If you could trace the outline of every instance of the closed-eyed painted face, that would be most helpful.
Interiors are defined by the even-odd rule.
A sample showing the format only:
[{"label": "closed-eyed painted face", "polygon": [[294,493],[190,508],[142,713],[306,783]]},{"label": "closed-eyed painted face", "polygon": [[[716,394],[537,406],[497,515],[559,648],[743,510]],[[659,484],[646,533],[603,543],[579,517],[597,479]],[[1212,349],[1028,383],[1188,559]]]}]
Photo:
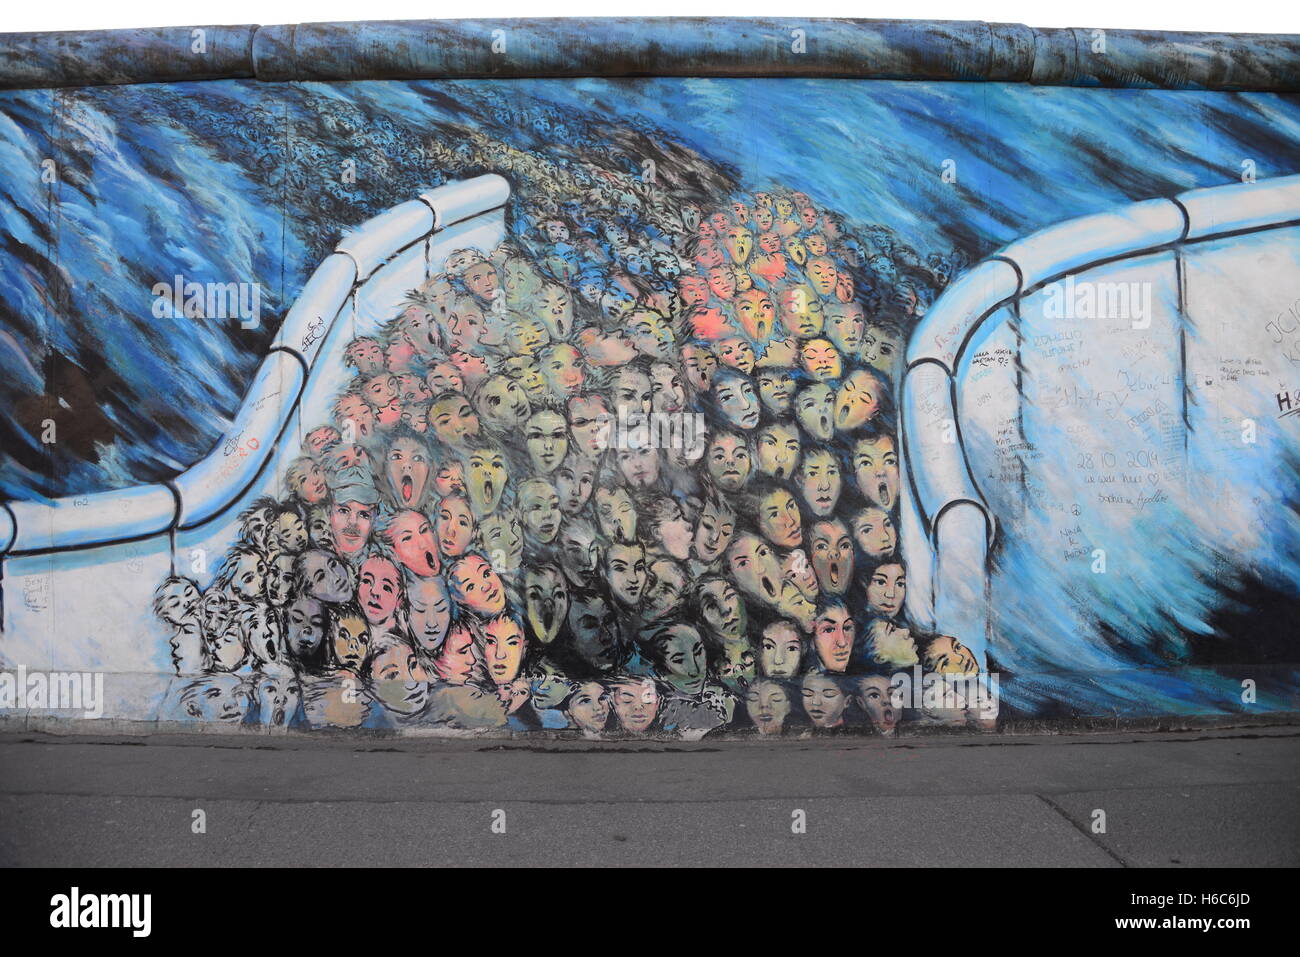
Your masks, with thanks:
[{"label": "closed-eyed painted face", "polygon": [[762,680],[751,684],[746,693],[746,707],[748,715],[761,735],[780,735],[791,710],[791,702],[788,694],[782,686],[774,681]]},{"label": "closed-eyed painted face", "polygon": [[815,727],[824,729],[840,726],[843,722],[843,714],[847,704],[847,697],[837,681],[829,675],[810,673],[804,676],[801,685],[802,702],[804,710]]}]

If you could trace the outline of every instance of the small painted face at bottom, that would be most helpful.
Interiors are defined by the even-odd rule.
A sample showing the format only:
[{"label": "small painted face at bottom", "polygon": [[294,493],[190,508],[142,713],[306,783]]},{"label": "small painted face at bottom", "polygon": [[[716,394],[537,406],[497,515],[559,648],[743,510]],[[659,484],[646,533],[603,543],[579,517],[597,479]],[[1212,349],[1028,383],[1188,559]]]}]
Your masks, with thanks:
[{"label": "small painted face at bottom", "polygon": [[633,680],[613,685],[610,693],[614,710],[623,729],[630,733],[643,733],[649,728],[657,715],[660,697],[652,680],[648,679]]},{"label": "small painted face at bottom", "polygon": [[892,702],[890,680],[884,676],[870,676],[859,679],[859,701],[871,724],[877,729],[885,733],[892,732],[897,724],[897,712]]},{"label": "small painted face at bottom", "polygon": [[748,715],[761,735],[777,735],[781,733],[791,710],[790,697],[783,687],[774,681],[761,680],[750,685],[746,693],[746,707]]},{"label": "small painted face at bottom", "polygon": [[979,673],[979,664],[973,652],[966,646],[954,637],[940,635],[933,639],[925,649],[923,664],[926,671],[938,673],[970,675]]},{"label": "small painted face at bottom", "polygon": [[363,615],[349,614],[339,618],[334,624],[332,645],[335,660],[340,668],[359,674],[369,643],[369,626]]},{"label": "small painted face at bottom", "polygon": [[601,683],[592,681],[580,685],[570,699],[567,712],[572,723],[587,736],[597,736],[604,733],[608,724],[610,711],[607,695]]},{"label": "small painted face at bottom", "polygon": [[804,710],[815,727],[822,729],[835,727],[843,724],[843,714],[848,701],[838,682],[832,676],[814,673],[810,673],[802,679],[801,693]]},{"label": "small painted face at bottom", "polygon": [[411,633],[419,649],[429,654],[437,652],[442,646],[448,632],[451,620],[451,601],[448,587],[441,577],[434,576],[414,582],[408,589],[407,594]]}]

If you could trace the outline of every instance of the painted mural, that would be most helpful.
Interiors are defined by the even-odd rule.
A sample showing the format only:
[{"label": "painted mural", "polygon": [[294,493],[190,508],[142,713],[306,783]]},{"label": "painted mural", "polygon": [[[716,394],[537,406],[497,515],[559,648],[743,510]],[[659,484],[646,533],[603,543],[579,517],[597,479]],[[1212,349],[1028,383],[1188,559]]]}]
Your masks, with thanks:
[{"label": "painted mural", "polygon": [[[1021,329],[987,343],[964,373],[975,387],[988,369],[1070,371],[1075,392],[1045,373],[1017,394],[1051,415],[1011,436],[967,428],[972,460],[991,477],[1016,459],[992,565],[992,634],[971,637],[927,625],[908,601],[909,559],[900,542],[899,393],[908,339],[947,288],[985,254],[1041,225],[1154,195],[1232,180],[1244,151],[1266,133],[1277,174],[1300,172],[1300,102],[1284,96],[1051,90],[988,85],[772,80],[295,84],[279,91],[240,82],[4,95],[5,149],[25,162],[45,149],[50,115],[73,162],[56,203],[65,236],[11,204],[5,339],[11,398],[4,486],[15,497],[61,494],[175,473],[227,422],[276,327],[187,322],[184,306],[163,309],[144,333],[131,289],[180,273],[260,277],[260,309],[278,316],[347,227],[440,184],[494,172],[510,182],[504,241],[442,254],[377,331],[352,337],[333,361],[347,372],[328,414],[280,440],[298,447],[267,493],[242,505],[220,556],[201,574],[174,560],[141,613],[149,660],[170,677],[157,714],[163,719],[277,727],[548,733],[592,738],[892,734],[913,727],[992,727],[1000,706],[980,693],[1004,678],[1002,707],[1024,716],[1239,709],[1242,660],[1268,708],[1287,708],[1300,686],[1290,645],[1273,631],[1300,603],[1294,434],[1229,477],[1218,526],[1187,531],[1207,488],[1185,481],[1190,460],[1149,436],[1171,428],[1162,408],[1127,429],[1144,439],[1130,449],[1095,424],[1138,417],[1167,372],[1168,345],[1145,337],[1122,368],[1066,338],[1043,342]],[[1092,453],[1130,461],[1146,499],[1108,504],[1077,464],[1078,488],[1056,487],[1062,460]],[[1098,543],[1124,540],[1154,513],[1152,541],[1181,533],[1135,571],[1080,586]],[[35,437],[54,396],[75,396],[69,443],[43,450]],[[899,675],[916,685],[945,674],[971,693],[898,703]],[[137,215],[113,213],[124,182],[150,183]],[[1272,355],[1257,391],[1272,402],[1285,364]],[[1087,149],[1088,131],[1111,125],[1114,155]],[[1004,133],[1031,117],[1044,129],[1002,149]],[[1181,616],[1161,600],[1170,592],[1188,597]],[[1155,121],[1161,138],[1124,136]],[[96,281],[58,284],[82,268]]]}]

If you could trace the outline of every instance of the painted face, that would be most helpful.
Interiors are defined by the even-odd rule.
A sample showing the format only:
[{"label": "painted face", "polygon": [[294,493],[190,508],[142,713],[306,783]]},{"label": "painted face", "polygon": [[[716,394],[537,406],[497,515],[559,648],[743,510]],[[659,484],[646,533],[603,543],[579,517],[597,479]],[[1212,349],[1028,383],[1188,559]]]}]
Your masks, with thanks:
[{"label": "painted face", "polygon": [[400,573],[396,565],[383,557],[372,557],[362,564],[359,576],[358,597],[363,613],[372,626],[385,627],[392,623],[402,594]]},{"label": "painted face", "polygon": [[685,407],[686,399],[685,391],[681,377],[674,366],[666,362],[656,362],[651,369],[652,397],[652,411],[671,413],[679,412]]},{"label": "painted face", "polygon": [[286,477],[290,491],[308,505],[316,505],[325,501],[328,496],[328,487],[324,471],[317,462],[305,459],[292,466]]},{"label": "painted face", "polygon": [[469,610],[482,615],[499,615],[505,610],[505,590],[500,579],[489,563],[479,555],[469,555],[455,563],[451,568],[450,581],[453,599]]},{"label": "painted face", "polygon": [[847,699],[836,680],[828,675],[811,673],[804,676],[801,686],[802,703],[805,712],[815,727],[820,728],[836,727],[842,723],[843,713],[847,704]]},{"label": "painted face", "polygon": [[462,279],[466,287],[481,301],[490,302],[495,299],[499,286],[499,279],[495,267],[486,262],[480,262],[467,269],[462,275]]},{"label": "painted face", "polygon": [[794,404],[796,415],[800,425],[812,436],[823,441],[831,439],[833,432],[833,423],[832,416],[834,400],[834,394],[830,386],[822,382],[815,382],[805,387],[797,393]]},{"label": "painted face", "polygon": [[688,345],[681,348],[682,365],[688,382],[697,393],[709,392],[713,377],[718,367],[718,360],[708,348],[700,345]]},{"label": "painted face", "polygon": [[475,529],[475,524],[468,502],[457,496],[448,496],[441,501],[435,526],[438,547],[444,557],[452,558],[462,556],[470,545]]},{"label": "painted face", "polygon": [[798,284],[782,291],[780,295],[780,312],[782,324],[790,334],[800,338],[807,338],[821,334],[824,322],[823,305],[813,289],[803,284]]},{"label": "painted face", "polygon": [[340,617],[333,625],[332,642],[334,657],[340,668],[359,674],[369,645],[369,627],[364,617],[353,614]]},{"label": "painted face", "polygon": [[879,391],[876,378],[872,373],[864,369],[858,369],[851,373],[840,385],[836,395],[835,410],[835,427],[842,431],[852,431],[866,424],[874,419],[879,410]]},{"label": "painted face", "polygon": [[544,644],[548,644],[556,638],[569,610],[569,590],[564,577],[559,568],[552,565],[531,566],[526,570],[524,591],[527,618],[531,634]]},{"label": "painted face", "polygon": [[799,469],[800,492],[813,514],[819,517],[828,516],[834,511],[842,490],[841,468],[838,460],[833,453],[825,449],[813,449],[806,454]]},{"label": "painted face", "polygon": [[782,733],[784,724],[792,710],[789,696],[783,687],[774,681],[758,681],[748,688],[745,699],[747,712],[760,735],[778,735]]},{"label": "painted face", "polygon": [[748,261],[754,247],[753,233],[743,225],[737,225],[729,228],[723,233],[724,239],[724,245],[732,261],[738,266],[742,266]]},{"label": "painted face", "polygon": [[398,381],[395,375],[386,372],[372,377],[366,381],[362,392],[363,396],[372,408],[379,409],[391,403],[398,396]]},{"label": "painted face", "polygon": [[459,394],[447,394],[431,404],[428,414],[428,421],[439,441],[454,446],[461,446],[466,439],[479,435],[480,422],[468,399]]},{"label": "painted face", "polygon": [[635,540],[637,519],[635,508],[628,491],[622,488],[598,488],[595,496],[597,517],[602,534],[611,540],[629,542]]},{"label": "painted face", "polygon": [[352,575],[346,563],[332,552],[322,549],[316,549],[304,553],[299,560],[303,587],[312,598],[328,602],[342,602],[351,598],[353,591]]},{"label": "painted face", "polygon": [[897,534],[890,515],[883,509],[876,507],[865,508],[855,517],[853,525],[854,535],[858,545],[868,557],[879,560],[891,556],[897,545]]},{"label": "painted face", "polygon": [[409,507],[421,501],[426,489],[430,472],[429,455],[423,444],[410,437],[399,437],[390,444],[386,458],[386,476],[390,491],[399,504]]},{"label": "painted face", "polygon": [[638,351],[643,354],[662,361],[673,359],[675,347],[675,337],[667,320],[661,315],[652,311],[639,309],[633,312],[626,322],[627,335]]},{"label": "painted face", "polygon": [[429,678],[413,649],[404,642],[398,641],[391,643],[372,659],[370,666],[371,683],[376,698],[386,709],[401,714],[414,714],[422,710],[427,704],[429,691]]},{"label": "painted face", "polygon": [[700,585],[699,602],[702,616],[706,624],[713,633],[725,641],[738,641],[744,639],[746,626],[746,613],[738,593],[728,580],[720,578],[712,578]]},{"label": "painted face", "polygon": [[882,676],[870,676],[859,679],[859,700],[872,725],[883,732],[892,732],[897,725],[897,715],[892,701],[889,678]]},{"label": "painted face", "polygon": [[757,381],[760,400],[766,408],[779,416],[784,416],[789,413],[795,389],[793,376],[788,369],[763,368],[758,370]]},{"label": "painted face", "polygon": [[645,559],[644,551],[640,545],[614,542],[607,547],[604,565],[606,586],[614,600],[627,607],[636,607],[641,601],[648,579],[648,571]]},{"label": "painted face", "polygon": [[802,644],[798,630],[794,623],[787,621],[779,621],[767,626],[763,631],[759,649],[759,665],[762,674],[769,678],[785,679],[797,676],[802,657]]},{"label": "painted face", "polygon": [[560,344],[543,351],[541,358],[541,367],[549,388],[558,398],[567,399],[579,392],[584,387],[585,379],[581,354],[576,347],[566,344]]},{"label": "painted face", "polygon": [[629,413],[636,412],[648,413],[652,411],[652,386],[649,377],[643,373],[631,368],[622,368],[612,379],[610,392],[615,406]]},{"label": "painted face", "polygon": [[782,575],[778,559],[767,542],[752,534],[744,534],[736,538],[727,551],[727,562],[733,579],[742,591],[761,601],[771,604],[776,603],[781,595]]},{"label": "painted face", "polygon": [[334,413],[336,421],[344,436],[354,436],[363,440],[374,434],[376,423],[374,411],[360,396],[349,393],[341,397],[336,403]]},{"label": "painted face", "polygon": [[651,726],[658,712],[659,700],[657,690],[650,679],[642,679],[616,684],[610,689],[613,708],[622,728],[629,733],[643,733]]},{"label": "painted face", "polygon": [[691,275],[685,275],[678,280],[678,289],[684,303],[688,307],[705,304],[708,300],[710,291],[710,283],[703,277]]},{"label": "painted face", "polygon": [[439,497],[454,495],[464,496],[466,492],[463,465],[457,461],[439,466],[434,478],[434,488]]},{"label": "painted face", "polygon": [[546,410],[534,414],[528,421],[524,432],[525,442],[533,467],[542,474],[549,474],[557,468],[567,452],[568,446],[567,427],[564,418],[558,413]]},{"label": "painted face", "polygon": [[733,298],[737,290],[736,285],[735,270],[729,265],[722,265],[711,268],[707,275],[707,282],[709,291],[720,300],[727,301]]},{"label": "painted face", "polygon": [[440,651],[433,660],[434,670],[440,680],[453,685],[465,685],[473,674],[475,665],[478,660],[472,633],[467,625],[461,624],[450,629]]},{"label": "painted face", "polygon": [[231,591],[243,601],[257,601],[262,597],[267,577],[267,562],[257,553],[244,553],[239,556],[230,583]]},{"label": "painted face", "polygon": [[800,351],[801,364],[807,373],[818,382],[839,378],[842,372],[842,362],[839,352],[827,338],[815,338],[804,343]]},{"label": "painted face", "polygon": [[563,525],[559,538],[560,564],[571,584],[577,588],[588,588],[593,586],[599,565],[599,548],[597,543],[595,530],[587,522],[580,520],[570,520]]},{"label": "painted face", "polygon": [[714,395],[718,408],[729,423],[737,428],[748,430],[756,428],[760,419],[760,406],[753,384],[748,378],[734,374],[718,376],[715,382]]},{"label": "painted face", "polygon": [[953,636],[938,636],[932,640],[925,650],[923,665],[927,672],[946,674],[974,675],[979,673],[979,664],[972,651]]},{"label": "painted face", "polygon": [[582,509],[590,498],[594,487],[596,469],[595,462],[571,451],[554,475],[560,510],[566,515],[574,515]]},{"label": "painted face", "polygon": [[544,480],[531,480],[522,484],[519,491],[519,504],[524,526],[533,537],[544,543],[549,543],[555,540],[561,521],[560,499],[554,487]]},{"label": "painted face", "polygon": [[392,548],[399,563],[418,577],[425,578],[437,574],[440,568],[437,543],[432,524],[424,514],[411,510],[406,510],[396,513],[384,534]]},{"label": "painted face", "polygon": [[902,337],[897,333],[879,325],[871,325],[867,330],[863,338],[862,357],[865,362],[891,379],[895,378],[903,348]]},{"label": "painted face", "polygon": [[719,341],[718,346],[718,353],[721,364],[725,367],[739,371],[747,375],[752,374],[756,363],[756,359],[753,347],[747,340],[739,337],[730,337]]},{"label": "painted face", "polygon": [[572,300],[566,288],[556,284],[548,284],[541,293],[540,300],[535,307],[536,313],[545,325],[551,338],[558,341],[566,340],[573,331],[573,323]]},{"label": "painted face", "polygon": [[664,629],[655,635],[654,644],[664,673],[663,677],[680,690],[690,694],[697,694],[702,688],[705,680],[706,658],[703,641],[695,629],[685,624],[678,624]]},{"label": "painted face", "polygon": [[346,468],[351,468],[367,462],[367,456],[362,446],[352,443],[335,446],[327,455],[327,468],[336,472]]},{"label": "painted face", "polygon": [[692,547],[695,555],[701,562],[710,563],[718,559],[730,544],[735,525],[734,511],[718,502],[706,502],[700,513],[692,541]]},{"label": "painted face", "polygon": [[797,547],[802,542],[802,521],[800,511],[793,497],[783,489],[776,489],[765,496],[758,505],[758,522],[760,530],[767,539],[778,547],[787,548]]},{"label": "painted face", "polygon": [[489,673],[497,686],[505,686],[515,681],[518,676],[526,644],[521,624],[509,615],[500,615],[487,623],[483,628],[484,653]]},{"label": "painted face", "polygon": [[835,519],[816,523],[811,532],[811,563],[821,591],[834,595],[844,594],[853,576],[854,557],[852,542],[842,521]]},{"label": "painted face", "polygon": [[904,604],[906,585],[905,570],[901,564],[892,563],[878,566],[868,582],[867,593],[868,605],[872,611],[884,617],[892,619],[898,615]]},{"label": "painted face", "polygon": [[816,292],[823,298],[827,298],[834,294],[839,277],[834,262],[827,257],[817,257],[809,260],[807,268],[807,274],[810,282]]},{"label": "painted face", "polygon": [[484,549],[489,555],[492,566],[498,571],[512,574],[518,570],[522,562],[524,545],[522,524],[515,509],[500,509],[480,521],[479,526]]},{"label": "painted face", "polygon": [[470,504],[476,514],[485,515],[494,511],[499,504],[505,489],[508,476],[504,455],[497,450],[479,449],[470,454],[467,481]]},{"label": "painted face", "polygon": [[606,672],[613,668],[617,660],[619,644],[618,618],[615,610],[601,596],[593,595],[589,597],[573,596],[567,618],[573,641],[573,649],[585,663],[599,671]]},{"label": "painted face", "polygon": [[865,328],[865,320],[862,305],[855,303],[835,303],[826,308],[825,333],[842,355],[849,356],[856,356],[862,347]]},{"label": "painted face", "polygon": [[828,243],[826,237],[818,232],[805,237],[805,243],[810,255],[820,257],[826,255],[828,250]]},{"label": "painted face", "polygon": [[458,368],[449,361],[436,364],[426,377],[426,382],[432,395],[440,395],[446,392],[454,392],[463,393],[465,388],[464,379]]},{"label": "painted face", "polygon": [[363,375],[374,375],[384,370],[385,357],[380,344],[377,340],[366,338],[360,338],[353,341],[348,347],[345,353],[345,361]]},{"label": "painted face", "polygon": [[736,316],[744,330],[750,338],[758,342],[766,342],[773,330],[776,313],[775,307],[771,299],[766,293],[756,289],[752,289],[736,297]]},{"label": "painted face", "polygon": [[300,659],[310,658],[316,653],[324,640],[327,628],[327,617],[324,605],[320,602],[304,596],[296,599],[289,605],[286,616],[286,637],[289,651]]},{"label": "painted face", "polygon": [[871,623],[867,631],[866,652],[872,663],[885,667],[902,668],[910,667],[919,663],[919,658],[915,644],[911,637],[909,629],[897,625],[890,620],[880,619]]},{"label": "painted face", "polygon": [[785,251],[792,262],[799,266],[804,266],[808,258],[807,249],[801,237],[794,235],[789,235],[785,242]]},{"label": "painted face", "polygon": [[503,283],[507,305],[516,306],[530,300],[541,292],[542,280],[526,259],[513,258],[506,261],[503,270]]},{"label": "painted face", "polygon": [[311,455],[319,457],[341,441],[341,434],[337,429],[331,426],[321,426],[309,432],[305,439],[304,444],[307,450]]},{"label": "painted face", "polygon": [[892,437],[885,435],[874,439],[862,438],[855,443],[853,451],[853,464],[857,483],[864,496],[873,504],[888,511],[892,510],[897,500],[899,481],[897,456]]},{"label": "painted face", "polygon": [[710,475],[716,485],[722,490],[732,492],[740,490],[747,482],[751,472],[752,460],[749,448],[744,439],[734,433],[720,432],[712,437],[707,455],[707,467]]},{"label": "painted face", "polygon": [[344,554],[352,554],[361,549],[369,538],[373,522],[374,506],[356,501],[336,502],[330,511],[331,531],[338,551]]},{"label": "painted face", "polygon": [[596,459],[609,445],[610,432],[612,428],[612,419],[604,400],[598,396],[570,398],[568,405],[569,427],[574,443],[587,458]]},{"label": "painted face", "polygon": [[823,667],[830,672],[842,673],[847,669],[853,646],[855,626],[847,610],[843,606],[831,605],[819,614],[814,621],[814,645]]},{"label": "painted face", "polygon": [[517,382],[504,375],[495,375],[486,380],[475,395],[475,402],[481,421],[501,431],[509,432],[521,427],[533,412],[526,392]]},{"label": "painted face", "polygon": [[645,600],[642,610],[643,617],[648,621],[654,621],[662,619],[674,612],[680,606],[687,581],[685,573],[677,563],[669,559],[660,559],[651,563],[649,569],[650,578],[645,590]]},{"label": "painted face", "polygon": [[511,322],[506,337],[508,346],[511,352],[518,355],[535,355],[541,348],[549,343],[550,338],[545,325],[539,318],[511,314]]},{"label": "painted face", "polygon": [[587,736],[598,736],[604,732],[608,723],[610,712],[607,696],[602,685],[598,682],[588,682],[579,686],[570,699],[567,712],[573,724]]},{"label": "painted face", "polygon": [[697,268],[705,272],[711,268],[722,265],[725,260],[722,249],[714,239],[702,239],[698,244],[694,259]]},{"label": "painted face", "polygon": [[777,423],[761,429],[757,437],[757,458],[759,471],[782,480],[794,475],[799,460],[801,445],[798,430],[791,424]]}]

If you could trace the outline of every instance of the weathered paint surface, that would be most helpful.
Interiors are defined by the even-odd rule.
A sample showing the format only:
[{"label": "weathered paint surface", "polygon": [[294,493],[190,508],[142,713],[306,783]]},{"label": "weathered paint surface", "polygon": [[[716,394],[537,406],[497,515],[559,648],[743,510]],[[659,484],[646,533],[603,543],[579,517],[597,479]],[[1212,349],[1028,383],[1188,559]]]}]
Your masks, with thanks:
[{"label": "weathered paint surface", "polygon": [[[1226,714],[1295,709],[1297,679],[1290,630],[1300,589],[1296,492],[1300,254],[1295,193],[1280,178],[1300,171],[1300,103],[1288,96],[869,81],[656,79],[399,81],[280,85],[239,81],[4,94],[6,363],[6,415],[3,669],[105,673],[104,717],[220,724],[699,738],[707,734],[887,733],[924,724],[989,727],[999,715]],[[8,710],[38,718],[57,702],[23,694]],[[1187,190],[1228,183],[1236,189],[1202,198]]]}]

